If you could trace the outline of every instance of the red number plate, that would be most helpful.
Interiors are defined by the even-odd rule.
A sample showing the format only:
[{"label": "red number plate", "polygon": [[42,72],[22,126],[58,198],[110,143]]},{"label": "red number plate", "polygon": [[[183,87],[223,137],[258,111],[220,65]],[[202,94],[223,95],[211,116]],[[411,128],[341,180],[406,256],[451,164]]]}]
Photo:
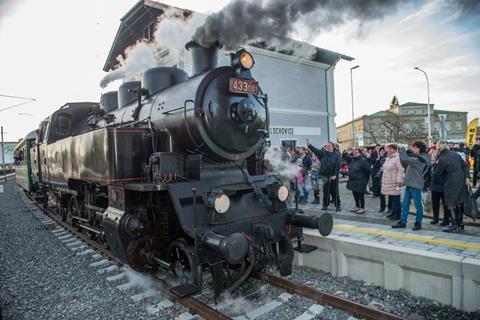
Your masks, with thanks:
[{"label": "red number plate", "polygon": [[230,78],[229,81],[229,88],[230,92],[248,94],[258,94],[259,92],[259,88],[258,83],[257,81],[249,80],[234,78]]}]

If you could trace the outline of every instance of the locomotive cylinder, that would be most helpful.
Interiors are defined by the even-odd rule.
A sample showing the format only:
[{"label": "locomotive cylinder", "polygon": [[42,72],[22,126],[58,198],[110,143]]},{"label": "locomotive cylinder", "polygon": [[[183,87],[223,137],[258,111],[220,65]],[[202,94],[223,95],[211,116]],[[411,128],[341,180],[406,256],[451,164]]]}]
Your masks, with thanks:
[{"label": "locomotive cylinder", "polygon": [[248,241],[241,233],[234,233],[226,237],[220,235],[213,232],[206,232],[202,237],[202,241],[205,246],[212,249],[222,253],[224,257],[229,263],[234,264],[239,264],[247,255],[249,246]]},{"label": "locomotive cylinder", "polygon": [[324,213],[319,216],[309,216],[301,214],[287,214],[287,223],[295,226],[308,228],[313,229],[318,229],[321,235],[324,236],[328,236],[333,228],[333,220],[332,216],[328,213]]}]

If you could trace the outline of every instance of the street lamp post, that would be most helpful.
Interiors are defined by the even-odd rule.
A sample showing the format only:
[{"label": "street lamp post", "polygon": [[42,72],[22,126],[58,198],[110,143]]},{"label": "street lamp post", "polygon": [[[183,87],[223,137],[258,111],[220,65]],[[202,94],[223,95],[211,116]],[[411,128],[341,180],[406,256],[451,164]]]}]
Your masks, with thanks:
[{"label": "street lamp post", "polygon": [[5,158],[4,153],[4,139],[3,134],[4,136],[3,127],[3,126],[0,127],[1,145],[2,151],[1,155],[2,161],[2,170],[3,168],[2,174],[5,175],[5,181],[7,181],[6,174]]},{"label": "street lamp post", "polygon": [[414,69],[418,70],[424,74],[426,78],[427,86],[427,114],[428,120],[427,118],[428,134],[428,146],[430,146],[432,141],[431,130],[431,122],[430,105],[429,86],[429,79],[427,74],[425,71],[418,67],[414,67]]},{"label": "street lamp post", "polygon": [[351,95],[352,113],[352,142],[354,148],[355,146],[355,134],[354,115],[354,104],[353,85],[353,70],[360,67],[360,65],[356,65],[356,66],[350,68],[351,78]]},{"label": "street lamp post", "polygon": [[438,116],[440,120],[440,127],[441,125],[440,132],[440,140],[444,141],[447,139],[447,135],[445,126],[447,115],[448,114],[439,114]]}]

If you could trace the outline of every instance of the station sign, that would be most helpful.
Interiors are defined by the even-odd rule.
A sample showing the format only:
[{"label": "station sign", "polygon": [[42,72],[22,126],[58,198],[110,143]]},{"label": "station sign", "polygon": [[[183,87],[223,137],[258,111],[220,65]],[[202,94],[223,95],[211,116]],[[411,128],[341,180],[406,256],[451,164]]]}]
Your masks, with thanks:
[{"label": "station sign", "polygon": [[276,126],[270,126],[269,130],[269,134],[271,135],[286,136],[317,136],[321,135],[321,128],[319,127],[296,127]]}]

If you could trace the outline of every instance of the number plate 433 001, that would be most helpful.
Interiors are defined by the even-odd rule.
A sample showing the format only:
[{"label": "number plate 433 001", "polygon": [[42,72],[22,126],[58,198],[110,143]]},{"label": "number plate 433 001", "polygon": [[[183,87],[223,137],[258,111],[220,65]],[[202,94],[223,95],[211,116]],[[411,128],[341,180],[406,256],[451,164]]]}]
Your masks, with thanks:
[{"label": "number plate 433 001", "polygon": [[229,81],[229,88],[230,92],[236,93],[251,94],[257,94],[259,93],[259,89],[258,82],[256,81],[243,79],[235,78],[230,78]]}]

